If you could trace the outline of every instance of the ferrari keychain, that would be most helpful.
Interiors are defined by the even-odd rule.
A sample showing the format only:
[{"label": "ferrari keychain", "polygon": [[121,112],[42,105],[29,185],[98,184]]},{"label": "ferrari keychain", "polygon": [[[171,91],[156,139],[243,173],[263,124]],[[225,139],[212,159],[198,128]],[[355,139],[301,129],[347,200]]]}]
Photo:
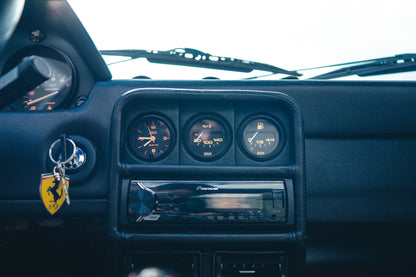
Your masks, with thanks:
[{"label": "ferrari keychain", "polygon": [[[59,139],[52,144],[49,150],[49,157],[55,165],[53,169],[53,173],[46,173],[41,175],[40,189],[40,193],[41,199],[44,205],[48,212],[52,215],[56,213],[62,206],[66,200],[67,205],[70,205],[70,200],[68,191],[69,183],[69,178],[65,174],[65,164],[71,162],[74,158],[76,154],[76,146],[73,140],[70,139],[63,135],[63,138]],[[52,154],[53,150],[58,143],[61,142],[61,154],[59,154],[59,158],[56,160],[54,159]],[[72,153],[68,159],[62,161],[62,159],[65,159],[66,153],[66,143],[67,141],[71,143],[73,149]]]}]

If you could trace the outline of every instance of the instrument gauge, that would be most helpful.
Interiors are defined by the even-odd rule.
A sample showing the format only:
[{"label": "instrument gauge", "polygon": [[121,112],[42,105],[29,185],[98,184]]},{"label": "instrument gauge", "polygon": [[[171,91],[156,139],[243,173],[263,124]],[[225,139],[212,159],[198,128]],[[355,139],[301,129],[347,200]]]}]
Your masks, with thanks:
[{"label": "instrument gauge", "polygon": [[203,115],[195,118],[188,124],[185,133],[185,144],[188,151],[195,159],[206,161],[215,160],[223,156],[228,149],[231,143],[231,133],[229,127],[223,120],[216,116],[210,115]]},{"label": "instrument gauge", "polygon": [[256,116],[244,121],[240,129],[239,136],[240,145],[244,153],[253,159],[262,161],[271,159],[277,156],[282,148],[284,139],[282,128],[278,122],[271,117],[265,116]]},{"label": "instrument gauge", "polygon": [[32,90],[25,93],[22,97],[11,104],[11,108],[18,110],[35,111],[44,110],[48,111],[56,109],[62,105],[71,93],[75,79],[74,74],[74,70],[71,61],[61,52],[53,48],[41,46],[26,48],[18,52],[8,60],[2,70],[2,75],[6,74],[6,73],[22,61],[26,57],[35,55],[45,59],[50,67],[52,76],[47,80]]},{"label": "instrument gauge", "polygon": [[175,133],[174,133],[170,123],[165,119],[159,116],[154,115],[150,115],[139,118],[131,124],[129,132],[129,140],[130,148],[138,158],[147,161],[157,161],[166,157],[171,151],[175,143]]}]

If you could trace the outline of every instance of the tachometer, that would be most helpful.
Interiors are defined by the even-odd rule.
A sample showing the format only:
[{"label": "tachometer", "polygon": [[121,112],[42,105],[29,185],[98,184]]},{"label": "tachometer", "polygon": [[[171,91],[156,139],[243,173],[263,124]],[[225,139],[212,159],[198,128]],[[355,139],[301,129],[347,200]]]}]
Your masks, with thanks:
[{"label": "tachometer", "polygon": [[211,115],[203,115],[197,117],[188,124],[185,133],[185,144],[191,155],[197,159],[202,160],[214,160],[220,158],[229,148],[231,141],[231,133],[226,123],[218,117]]},{"label": "tachometer", "polygon": [[69,97],[74,81],[74,72],[71,61],[61,52],[53,48],[37,46],[39,47],[34,47],[26,48],[18,52],[8,60],[2,70],[2,74],[4,74],[17,65],[23,58],[34,55],[41,57],[46,60],[51,68],[52,77],[31,91],[25,92],[27,93],[10,105],[11,107],[18,110],[36,111],[41,110],[53,110],[60,106]]},{"label": "tachometer", "polygon": [[143,116],[137,120],[130,126],[129,139],[130,147],[138,158],[147,161],[155,161],[163,159],[169,154],[173,147],[175,142],[175,135],[171,126],[166,119],[155,115]]},{"label": "tachometer", "polygon": [[276,120],[267,116],[256,116],[244,121],[240,129],[239,136],[240,145],[244,152],[251,158],[257,160],[267,160],[276,157],[282,148],[283,144],[283,138],[284,138],[282,129]]}]

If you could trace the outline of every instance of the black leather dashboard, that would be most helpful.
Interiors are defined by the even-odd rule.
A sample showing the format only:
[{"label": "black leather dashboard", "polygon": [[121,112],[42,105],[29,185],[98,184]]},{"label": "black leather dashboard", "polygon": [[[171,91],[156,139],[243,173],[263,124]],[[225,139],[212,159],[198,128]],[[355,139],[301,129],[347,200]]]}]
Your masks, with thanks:
[{"label": "black leather dashboard", "polygon": [[[212,265],[217,251],[243,251],[253,252],[282,251],[289,254],[289,269],[294,274],[333,276],[344,270],[352,275],[390,272],[391,276],[412,276],[412,263],[415,257],[416,203],[415,171],[416,153],[416,82],[360,81],[311,81],[289,80],[267,81],[231,81],[209,80],[192,81],[112,80],[107,67],[80,23],[64,1],[32,1],[27,4],[15,33],[0,55],[0,68],[17,51],[38,44],[29,40],[27,35],[33,27],[41,27],[48,35],[41,44],[64,52],[72,61],[78,77],[77,83],[65,105],[51,111],[20,111],[9,107],[0,111],[0,214],[3,219],[49,217],[39,198],[39,174],[52,171],[48,156],[49,146],[64,132],[93,153],[88,174],[76,172],[71,175],[71,205],[62,207],[56,216],[63,220],[92,217],[106,219],[104,244],[108,245],[112,270],[124,268],[127,252],[166,252],[185,251],[198,252],[206,264]],[[293,223],[278,225],[231,225],[207,228],[203,224],[191,227],[142,229],[136,225],[120,223],[120,211],[126,208],[121,189],[123,183],[134,179],[167,180],[262,180],[293,179],[294,196]],[[140,116],[154,113],[170,121],[175,135],[175,142],[169,155],[157,161],[139,159],[129,147],[127,138],[131,126]],[[187,127],[193,118],[202,114],[213,114],[227,125],[231,133],[229,146],[223,155],[213,160],[201,160],[192,155],[185,145]],[[266,160],[253,159],[243,151],[238,139],[241,127],[248,117],[259,114],[266,115],[278,121],[284,133],[284,145],[278,155]],[[59,14],[61,19],[46,16],[52,13]]]}]

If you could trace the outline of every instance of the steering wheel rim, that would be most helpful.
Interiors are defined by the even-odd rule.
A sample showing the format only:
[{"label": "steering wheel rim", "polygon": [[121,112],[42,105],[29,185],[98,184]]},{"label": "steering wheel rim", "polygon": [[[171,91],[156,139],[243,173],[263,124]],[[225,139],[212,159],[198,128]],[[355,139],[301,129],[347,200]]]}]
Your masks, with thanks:
[{"label": "steering wheel rim", "polygon": [[18,23],[24,8],[25,0],[1,0],[0,3],[0,52],[13,33]]}]

